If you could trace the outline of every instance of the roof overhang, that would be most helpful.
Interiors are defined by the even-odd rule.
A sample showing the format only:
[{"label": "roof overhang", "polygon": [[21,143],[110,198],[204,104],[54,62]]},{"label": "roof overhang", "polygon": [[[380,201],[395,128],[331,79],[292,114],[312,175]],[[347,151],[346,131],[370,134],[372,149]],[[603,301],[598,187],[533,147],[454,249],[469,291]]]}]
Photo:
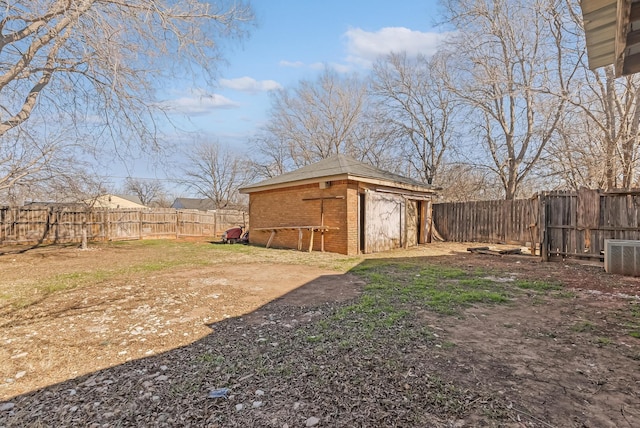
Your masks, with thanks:
[{"label": "roof overhang", "polygon": [[581,0],[581,5],[583,17],[587,49],[589,68],[593,70],[597,68],[609,65],[614,65],[616,77],[640,72],[640,0]]},{"label": "roof overhang", "polygon": [[431,188],[413,185],[406,183],[397,182],[357,176],[350,174],[342,174],[338,175],[328,176],[296,181],[280,183],[262,186],[250,186],[239,189],[240,193],[250,194],[263,191],[272,190],[304,185],[315,184],[322,182],[326,182],[342,180],[351,180],[374,185],[387,187],[426,194],[432,194],[436,191]]}]

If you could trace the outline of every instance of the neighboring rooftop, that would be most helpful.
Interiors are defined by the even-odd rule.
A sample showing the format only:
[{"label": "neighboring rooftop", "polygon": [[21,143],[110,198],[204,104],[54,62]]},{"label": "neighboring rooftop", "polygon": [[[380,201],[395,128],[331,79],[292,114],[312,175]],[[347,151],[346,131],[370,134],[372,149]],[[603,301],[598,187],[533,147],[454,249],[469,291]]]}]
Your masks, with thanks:
[{"label": "neighboring rooftop", "polygon": [[171,208],[180,209],[190,209],[204,211],[215,210],[216,208],[214,202],[210,199],[184,198],[176,198],[172,204]]},{"label": "neighboring rooftop", "polygon": [[143,204],[139,197],[134,195],[116,194],[106,194],[107,198],[109,195],[113,196],[118,197],[120,198],[136,204],[143,205]]},{"label": "neighboring rooftop", "polygon": [[104,194],[99,196],[82,200],[74,200],[70,199],[67,201],[31,201],[23,203],[26,206],[71,206],[75,205],[90,206],[92,205],[105,207],[107,206],[114,208],[112,205],[116,205],[125,203],[123,207],[129,208],[133,207],[138,208],[143,208],[144,206],[138,196],[121,194]]},{"label": "neighboring rooftop", "polygon": [[433,191],[430,186],[419,181],[380,169],[343,155],[335,155],[291,172],[267,179],[239,190],[243,193],[249,193],[270,188],[276,188],[296,182],[302,184],[325,180],[326,181],[342,179],[359,179],[363,181],[379,182],[396,187],[426,192]]}]

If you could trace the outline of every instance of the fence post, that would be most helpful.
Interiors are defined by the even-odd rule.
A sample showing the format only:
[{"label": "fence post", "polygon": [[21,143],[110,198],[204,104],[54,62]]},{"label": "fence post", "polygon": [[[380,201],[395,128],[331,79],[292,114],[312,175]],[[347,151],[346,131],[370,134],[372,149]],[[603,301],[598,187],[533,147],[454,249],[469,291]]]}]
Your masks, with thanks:
[{"label": "fence post", "polygon": [[547,228],[548,224],[547,213],[547,192],[540,192],[539,205],[539,215],[538,224],[540,225],[539,229],[540,239],[540,254],[543,262],[549,262],[548,241],[548,233]]},{"label": "fence post", "polygon": [[49,207],[47,211],[47,223],[45,227],[45,231],[47,231],[43,234],[42,241],[43,243],[47,242],[51,242],[51,237],[50,239],[51,231],[51,230],[54,224],[53,217],[54,219],[54,209],[53,207]]},{"label": "fence post", "polygon": [[61,230],[61,222],[62,216],[61,212],[62,208],[58,207],[55,210],[55,226],[54,243],[58,244],[60,240]]},{"label": "fence post", "polygon": [[142,210],[140,210],[138,211],[139,215],[139,239],[142,240],[143,238],[143,219]]},{"label": "fence post", "polygon": [[180,211],[176,210],[176,239],[178,239],[180,234],[179,232],[180,222]]},{"label": "fence post", "polygon": [[105,207],[105,237],[106,241],[111,241],[111,220],[110,211],[111,211],[109,207]]},{"label": "fence post", "polygon": [[217,210],[214,210],[214,229],[213,233],[214,239],[214,241],[216,236],[217,238],[217,224],[218,214]]}]

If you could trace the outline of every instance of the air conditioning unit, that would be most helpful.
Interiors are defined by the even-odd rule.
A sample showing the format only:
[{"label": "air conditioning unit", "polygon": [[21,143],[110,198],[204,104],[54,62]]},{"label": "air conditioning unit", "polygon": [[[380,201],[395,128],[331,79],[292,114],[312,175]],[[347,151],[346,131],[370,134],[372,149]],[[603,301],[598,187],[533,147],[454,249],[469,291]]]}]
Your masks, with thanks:
[{"label": "air conditioning unit", "polygon": [[605,266],[605,272],[612,273],[628,276],[640,276],[640,241],[636,240],[628,240],[604,239],[605,252],[604,256]]}]

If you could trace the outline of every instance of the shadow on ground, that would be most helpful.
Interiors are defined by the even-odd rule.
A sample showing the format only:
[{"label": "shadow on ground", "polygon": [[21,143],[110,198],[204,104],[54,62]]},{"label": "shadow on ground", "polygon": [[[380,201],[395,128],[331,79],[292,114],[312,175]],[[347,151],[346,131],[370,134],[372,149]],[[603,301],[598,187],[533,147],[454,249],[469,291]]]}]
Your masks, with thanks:
[{"label": "shadow on ground", "polygon": [[[253,426],[276,427],[321,426],[405,426],[463,427],[467,426],[562,427],[640,426],[640,339],[630,336],[624,326],[636,321],[637,299],[619,296],[620,277],[606,276],[593,267],[542,264],[521,258],[497,258],[464,254],[449,257],[367,260],[347,274],[322,276],[245,315],[211,324],[211,334],[187,346],[75,378],[0,403],[0,426]],[[470,277],[483,290],[505,292],[506,303],[479,303],[462,306],[447,315],[425,305],[421,285],[427,273],[454,288]],[[516,288],[512,283],[533,280],[558,282],[552,292]],[[209,398],[210,391],[224,389],[225,397]],[[635,290],[630,282],[624,293]]]}]

